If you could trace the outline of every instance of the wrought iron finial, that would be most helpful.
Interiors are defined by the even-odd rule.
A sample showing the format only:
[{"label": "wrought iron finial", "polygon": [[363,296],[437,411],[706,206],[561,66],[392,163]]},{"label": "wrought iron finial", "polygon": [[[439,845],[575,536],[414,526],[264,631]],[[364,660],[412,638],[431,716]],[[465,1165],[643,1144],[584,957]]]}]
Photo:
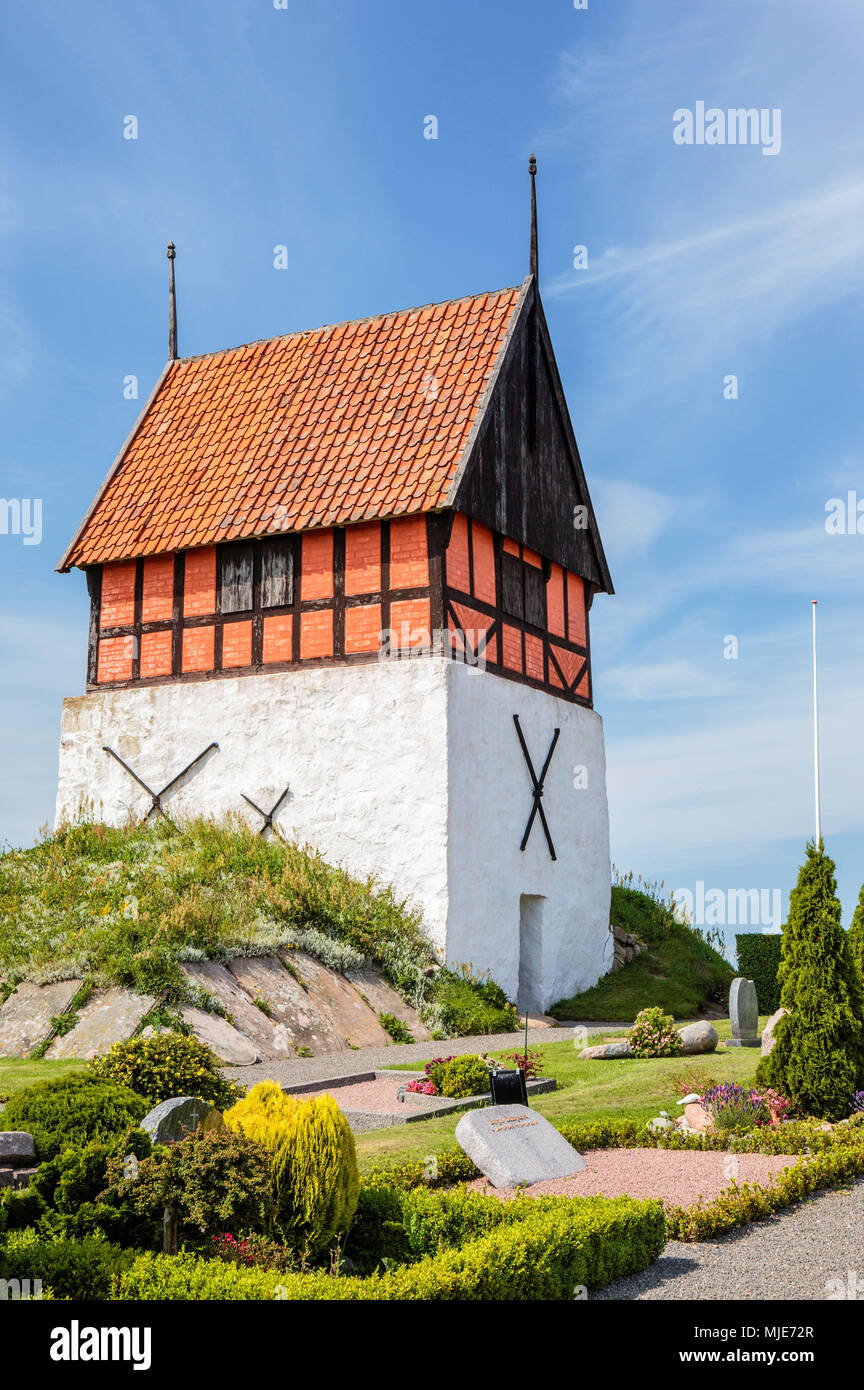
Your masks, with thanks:
[{"label": "wrought iron finial", "polygon": [[531,181],[531,212],[530,235],[530,273],[537,280],[539,272],[536,190],[536,182],[537,162],[534,154],[532,153],[529,160],[529,173]]},{"label": "wrought iron finial", "polygon": [[167,248],[167,257],[169,261],[169,356],[170,360],[176,360],[178,356],[177,317],[176,302],[174,262],[176,253],[174,242],[170,241]]}]

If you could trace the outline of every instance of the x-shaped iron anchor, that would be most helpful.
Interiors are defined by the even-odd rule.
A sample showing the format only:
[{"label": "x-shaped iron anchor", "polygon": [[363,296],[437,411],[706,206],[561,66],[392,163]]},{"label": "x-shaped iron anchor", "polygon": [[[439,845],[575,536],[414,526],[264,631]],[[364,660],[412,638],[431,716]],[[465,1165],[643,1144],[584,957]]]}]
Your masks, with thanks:
[{"label": "x-shaped iron anchor", "polygon": [[542,804],[545,780],[560,734],[560,728],[556,728],[539,777],[537,777],[521,727],[518,714],[513,717],[520,743],[529,771],[533,786],[533,804],[520,847],[521,851],[525,850],[532,830],[535,817],[539,814],[552,860],[557,860],[556,853]]},{"label": "x-shaped iron anchor", "polygon": [[243,793],[240,794],[246,802],[262,816],[263,820],[263,824],[260,828],[258,834],[263,836],[268,828],[272,829],[278,836],[278,832],[273,822],[275,813],[287,796],[290,789],[287,785],[284,790],[277,799],[269,813],[265,811],[260,807],[250,798]]},{"label": "x-shaped iron anchor", "polygon": [[162,798],[199,762],[210,752],[218,747],[217,742],[213,742],[198,755],[176,776],[158,792],[154,792],[112,748],[104,745],[102,750],[111,755],[148,794],[152,798],[151,805],[143,819],[146,821],[155,811],[171,822],[162,804]]}]

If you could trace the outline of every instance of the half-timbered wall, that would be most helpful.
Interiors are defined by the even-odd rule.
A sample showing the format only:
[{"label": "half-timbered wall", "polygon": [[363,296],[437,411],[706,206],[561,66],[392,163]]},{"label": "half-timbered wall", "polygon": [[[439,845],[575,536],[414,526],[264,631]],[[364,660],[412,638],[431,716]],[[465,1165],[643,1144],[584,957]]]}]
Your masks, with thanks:
[{"label": "half-timbered wall", "polygon": [[427,518],[420,516],[183,552],[179,554],[108,564],[87,573],[92,598],[88,687],[202,678],[313,663],[378,659],[384,634],[389,634],[388,649],[410,650],[428,643],[432,622],[430,607],[430,561]]},{"label": "half-timbered wall", "polygon": [[582,578],[457,511],[444,555],[444,586],[446,617],[453,653],[499,674],[550,690],[560,696],[591,705],[591,685],[587,593]]},{"label": "half-timbered wall", "polygon": [[92,607],[88,684],[90,688],[232,675],[304,664],[379,660],[383,654],[441,653],[590,706],[591,694],[586,587],[580,577],[459,512],[441,517],[414,517],[201,549],[103,566],[89,573]]}]

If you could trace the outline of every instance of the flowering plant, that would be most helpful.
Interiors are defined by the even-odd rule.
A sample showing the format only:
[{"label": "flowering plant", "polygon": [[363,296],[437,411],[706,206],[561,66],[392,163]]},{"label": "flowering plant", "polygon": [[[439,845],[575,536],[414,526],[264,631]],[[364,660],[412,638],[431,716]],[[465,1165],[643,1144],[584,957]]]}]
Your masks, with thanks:
[{"label": "flowering plant", "polygon": [[727,1082],[709,1088],[702,1097],[702,1105],[712,1116],[717,1129],[747,1130],[768,1125],[775,1126],[780,1124],[788,1117],[791,1107],[790,1101],[772,1088],[761,1092],[754,1089],[745,1090],[739,1083]]},{"label": "flowering plant", "polygon": [[[435,1089],[431,1092],[426,1089],[425,1094],[438,1094],[444,1097],[458,1099],[484,1093],[490,1089],[488,1066],[475,1054],[462,1054],[436,1058],[426,1063],[424,1070],[427,1078]],[[417,1090],[422,1088],[422,1082],[417,1086],[407,1088]]]},{"label": "flowering plant", "polygon": [[658,1007],[642,1009],[626,1035],[634,1056],[638,1058],[652,1058],[674,1056],[681,1052],[683,1044],[680,1036],[675,1028],[673,1018],[665,1013]]},{"label": "flowering plant", "polygon": [[852,1103],[852,1114],[859,1114],[864,1113],[864,1090],[859,1090],[854,1093]]},{"label": "flowering plant", "polygon": [[405,1089],[409,1092],[424,1094],[430,1096],[434,1096],[438,1094],[437,1086],[429,1079],[413,1078],[407,1085]]}]

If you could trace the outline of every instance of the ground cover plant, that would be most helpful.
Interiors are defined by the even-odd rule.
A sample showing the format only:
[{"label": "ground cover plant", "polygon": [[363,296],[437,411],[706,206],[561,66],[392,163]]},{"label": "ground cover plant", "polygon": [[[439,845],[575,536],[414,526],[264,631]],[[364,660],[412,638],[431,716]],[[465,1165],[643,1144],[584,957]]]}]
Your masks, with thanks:
[{"label": "ground cover plant", "polygon": [[710,1005],[725,1007],[735,972],[702,931],[676,919],[673,903],[662,896],[662,886],[633,881],[633,875],[617,876],[611,891],[610,922],[635,936],[647,949],[630,963],[603,977],[593,988],[553,1004],[548,1011],[553,1017],[605,1021],[633,1021],[641,1008],[657,1007],[679,1019],[696,1018]]},{"label": "ground cover plant", "polygon": [[389,889],[331,866],[310,849],[263,837],[239,822],[193,821],[176,828],[162,819],[152,824],[117,827],[85,822],[61,828],[31,848],[0,853],[0,986],[6,991],[23,977],[39,983],[69,978],[133,988],[170,1004],[183,1001],[214,1007],[212,997],[192,986],[178,967],[181,960],[219,959],[297,945],[336,970],[373,963],[420,1014],[436,1036],[509,1031],[516,1011],[495,984],[473,976],[470,967],[424,974],[437,963],[417,917]]}]

